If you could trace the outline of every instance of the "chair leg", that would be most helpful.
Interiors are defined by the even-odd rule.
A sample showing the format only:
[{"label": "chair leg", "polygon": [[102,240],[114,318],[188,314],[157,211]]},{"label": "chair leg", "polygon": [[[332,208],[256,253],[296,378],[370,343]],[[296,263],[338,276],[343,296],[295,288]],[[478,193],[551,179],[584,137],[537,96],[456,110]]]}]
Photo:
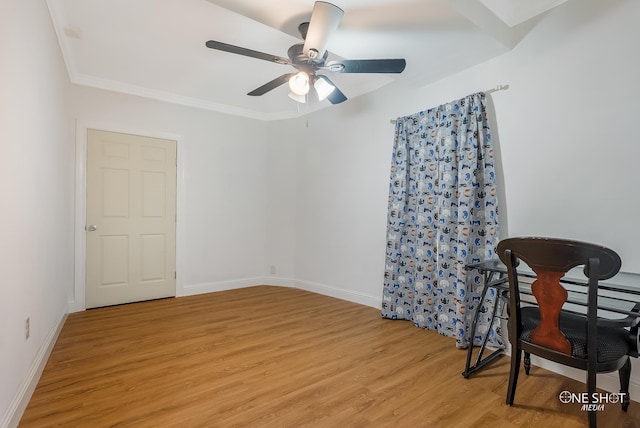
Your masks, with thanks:
[{"label": "chair leg", "polygon": [[530,353],[528,352],[524,352],[524,367],[526,375],[530,375],[531,361]]},{"label": "chair leg", "polygon": [[[587,371],[587,389],[590,405],[592,402],[592,398],[596,390],[596,371],[594,367],[590,367]],[[596,410],[589,410],[588,413],[589,424],[589,428],[596,428],[596,414],[597,416]]]},{"label": "chair leg", "polygon": [[515,394],[516,387],[518,379],[522,349],[512,349],[511,363],[509,379],[507,395],[506,400],[506,404],[510,406],[513,405]]},{"label": "chair leg", "polygon": [[589,422],[589,428],[597,428],[596,413],[596,411],[594,410],[589,410],[588,414]]},{"label": "chair leg", "polygon": [[631,370],[631,363],[629,357],[619,372],[620,386],[620,391],[623,395],[621,403],[622,405],[622,410],[626,412],[629,406],[630,402],[629,389]]}]

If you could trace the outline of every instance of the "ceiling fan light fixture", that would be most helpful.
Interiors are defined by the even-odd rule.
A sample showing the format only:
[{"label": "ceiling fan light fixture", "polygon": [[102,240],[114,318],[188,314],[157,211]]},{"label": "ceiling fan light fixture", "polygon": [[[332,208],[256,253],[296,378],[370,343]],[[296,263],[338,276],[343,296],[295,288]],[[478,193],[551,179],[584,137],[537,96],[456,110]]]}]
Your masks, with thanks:
[{"label": "ceiling fan light fixture", "polygon": [[318,95],[319,100],[322,101],[328,97],[336,88],[331,84],[322,78],[317,78],[314,83],[314,87]]},{"label": "ceiling fan light fixture", "polygon": [[301,71],[291,77],[289,81],[289,86],[291,90],[294,94],[303,96],[307,94],[310,88],[309,81],[309,76],[305,71]]},{"label": "ceiling fan light fixture", "polygon": [[300,95],[293,93],[295,92],[290,92],[288,96],[295,101],[302,104],[306,103],[306,95]]}]

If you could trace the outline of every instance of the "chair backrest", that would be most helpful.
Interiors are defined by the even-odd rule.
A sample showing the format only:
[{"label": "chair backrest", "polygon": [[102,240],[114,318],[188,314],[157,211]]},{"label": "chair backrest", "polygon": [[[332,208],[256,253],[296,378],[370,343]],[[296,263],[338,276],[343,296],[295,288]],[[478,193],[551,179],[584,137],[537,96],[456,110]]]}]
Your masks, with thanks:
[{"label": "chair backrest", "polygon": [[521,331],[520,291],[517,268],[520,260],[527,264],[537,276],[536,280],[532,283],[531,290],[538,304],[540,316],[540,322],[531,335],[530,342],[571,356],[571,345],[559,329],[559,317],[562,307],[567,299],[567,291],[560,283],[560,279],[570,270],[578,266],[584,266],[584,273],[588,280],[588,294],[587,315],[590,329],[596,330],[598,281],[610,278],[617,274],[621,266],[621,260],[617,253],[606,247],[584,242],[561,239],[533,237],[503,239],[497,246],[497,252],[501,260],[507,266],[510,288],[510,317],[514,325],[509,330],[511,344],[520,337]]}]

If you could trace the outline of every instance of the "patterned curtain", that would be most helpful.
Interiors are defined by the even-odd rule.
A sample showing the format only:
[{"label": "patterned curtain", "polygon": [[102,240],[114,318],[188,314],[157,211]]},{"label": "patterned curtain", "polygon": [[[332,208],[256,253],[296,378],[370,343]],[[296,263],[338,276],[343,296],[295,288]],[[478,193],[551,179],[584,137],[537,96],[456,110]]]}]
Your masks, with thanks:
[{"label": "patterned curtain", "polygon": [[492,142],[483,93],[477,93],[432,109],[398,119],[392,160],[388,215],[387,243],[382,312],[384,318],[410,320],[418,327],[435,330],[444,335],[455,337],[458,348],[468,346],[472,318],[479,305],[481,313],[474,342],[479,344],[481,335],[489,331],[489,343],[493,346],[504,347],[497,322],[489,326],[492,310],[490,295],[485,302],[479,302],[483,277],[476,271],[467,271],[465,265],[493,257],[498,240],[498,215]]}]

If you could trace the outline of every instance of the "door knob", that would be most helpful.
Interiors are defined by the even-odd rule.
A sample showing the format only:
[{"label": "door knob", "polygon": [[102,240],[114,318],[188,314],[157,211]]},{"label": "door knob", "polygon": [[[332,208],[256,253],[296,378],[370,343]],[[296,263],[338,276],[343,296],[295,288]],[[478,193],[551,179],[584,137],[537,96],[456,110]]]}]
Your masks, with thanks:
[{"label": "door knob", "polygon": [[97,225],[93,224],[95,225],[92,225],[88,226],[87,230],[90,231],[96,231],[97,229]]}]

